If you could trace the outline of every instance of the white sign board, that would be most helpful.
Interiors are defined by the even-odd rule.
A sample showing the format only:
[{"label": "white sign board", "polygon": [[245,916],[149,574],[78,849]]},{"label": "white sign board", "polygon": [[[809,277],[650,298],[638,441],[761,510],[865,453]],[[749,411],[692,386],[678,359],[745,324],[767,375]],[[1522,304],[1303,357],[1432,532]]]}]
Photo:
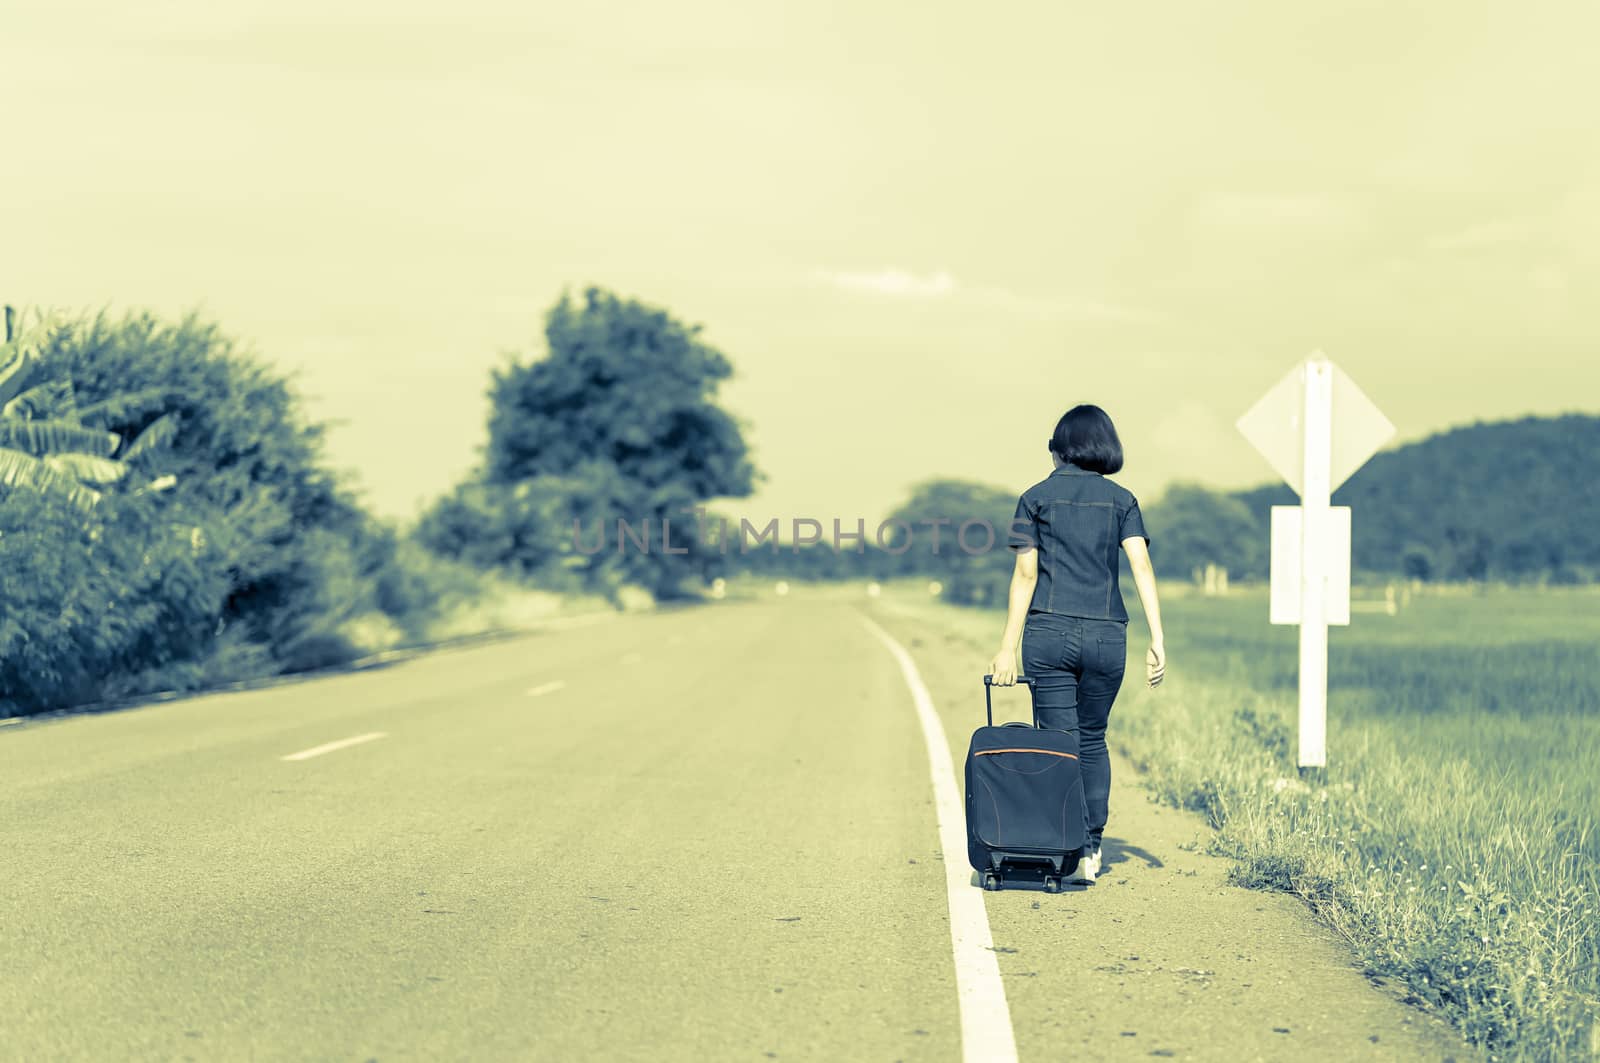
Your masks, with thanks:
[{"label": "white sign board", "polygon": [[[1277,626],[1303,623],[1301,603],[1302,579],[1302,506],[1273,506],[1271,511],[1270,596],[1270,623]],[[1349,507],[1329,507],[1327,511],[1326,550],[1323,572],[1325,578],[1324,623],[1345,627],[1350,623],[1351,511]]]},{"label": "white sign board", "polygon": [[1304,767],[1326,765],[1327,625],[1349,623],[1350,510],[1330,506],[1330,494],[1394,434],[1394,426],[1344,373],[1318,352],[1284,377],[1237,421],[1238,428],[1301,497],[1300,507],[1273,507],[1270,622],[1299,624],[1299,764]]}]

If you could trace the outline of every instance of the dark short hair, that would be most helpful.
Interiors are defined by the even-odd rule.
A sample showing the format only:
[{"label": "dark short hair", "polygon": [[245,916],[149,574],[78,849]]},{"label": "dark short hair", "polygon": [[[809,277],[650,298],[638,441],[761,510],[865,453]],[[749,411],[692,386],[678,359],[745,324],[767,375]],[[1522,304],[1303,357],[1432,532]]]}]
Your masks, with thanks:
[{"label": "dark short hair", "polygon": [[1079,404],[1068,411],[1060,418],[1049,443],[1049,449],[1064,460],[1087,470],[1108,475],[1120,471],[1123,466],[1123,450],[1112,420],[1100,407],[1090,404]]}]

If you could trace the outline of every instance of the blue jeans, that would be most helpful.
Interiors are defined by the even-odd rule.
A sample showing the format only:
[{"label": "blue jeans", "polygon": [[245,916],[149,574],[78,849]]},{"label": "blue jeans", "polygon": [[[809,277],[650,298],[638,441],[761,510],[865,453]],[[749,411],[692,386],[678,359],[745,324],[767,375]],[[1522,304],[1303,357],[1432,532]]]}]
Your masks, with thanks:
[{"label": "blue jeans", "polygon": [[1028,615],[1021,642],[1021,670],[1033,678],[1039,726],[1069,733],[1076,738],[1085,799],[1086,828],[1090,849],[1098,848],[1106,824],[1111,771],[1105,737],[1108,716],[1124,678],[1127,650],[1127,624],[1118,621],[1082,618],[1039,611]]}]

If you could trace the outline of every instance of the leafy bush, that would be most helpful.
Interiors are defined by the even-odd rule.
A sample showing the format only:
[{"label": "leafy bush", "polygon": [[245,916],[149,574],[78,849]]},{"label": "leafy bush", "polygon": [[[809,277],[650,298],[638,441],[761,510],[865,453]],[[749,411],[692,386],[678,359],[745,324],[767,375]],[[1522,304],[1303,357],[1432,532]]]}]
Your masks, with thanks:
[{"label": "leafy bush", "polygon": [[189,659],[209,645],[227,586],[224,575],[193,544],[188,527],[164,520],[149,496],[108,497],[89,518],[65,496],[14,490],[0,505],[0,592],[7,605],[0,617],[0,713],[30,712],[87,700],[105,691],[108,677],[145,673]]},{"label": "leafy bush", "polygon": [[133,437],[157,418],[170,417],[179,425],[169,445],[150,458],[151,471],[177,477],[168,505],[203,531],[213,557],[227,576],[228,589],[219,618],[224,629],[239,627],[246,639],[266,647],[276,669],[294,671],[334,664],[365,652],[343,630],[353,618],[381,609],[376,587],[393,563],[396,533],[374,521],[357,503],[353,490],[327,469],[322,458],[323,426],[304,421],[291,385],[211,324],[192,316],[168,325],[146,313],[114,320],[102,315],[67,329],[50,352],[70,374],[81,400],[96,408],[108,430]]},{"label": "leafy bush", "polygon": [[[0,625],[0,712],[28,711],[164,688],[192,689],[222,681],[332,665],[424,635],[441,600],[436,586],[403,569],[415,557],[394,527],[374,520],[322,460],[322,427],[302,420],[291,386],[210,324],[193,317],[169,325],[146,313],[113,320],[104,314],[51,329],[27,358],[7,356],[9,440],[31,448],[10,453],[0,485],[0,585],[7,606]],[[96,491],[73,482],[53,491],[49,462],[77,474],[95,473]],[[78,459],[51,444],[90,440],[102,449]],[[105,476],[111,455],[137,464],[139,476]]]}]

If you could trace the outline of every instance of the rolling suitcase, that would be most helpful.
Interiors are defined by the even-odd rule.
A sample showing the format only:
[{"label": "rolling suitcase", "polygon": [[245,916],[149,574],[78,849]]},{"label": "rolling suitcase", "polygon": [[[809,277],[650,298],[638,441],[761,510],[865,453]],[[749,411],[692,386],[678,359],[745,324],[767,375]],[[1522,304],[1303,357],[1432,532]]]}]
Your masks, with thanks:
[{"label": "rolling suitcase", "polygon": [[999,890],[1009,883],[1038,882],[1046,892],[1060,892],[1063,879],[1075,870],[1086,840],[1082,783],[1074,738],[1063,732],[1038,727],[1034,679],[1019,675],[1018,682],[1028,687],[1034,723],[1014,722],[993,726],[992,675],[984,675],[987,724],[972,734],[965,770],[969,859],[987,890]]}]

